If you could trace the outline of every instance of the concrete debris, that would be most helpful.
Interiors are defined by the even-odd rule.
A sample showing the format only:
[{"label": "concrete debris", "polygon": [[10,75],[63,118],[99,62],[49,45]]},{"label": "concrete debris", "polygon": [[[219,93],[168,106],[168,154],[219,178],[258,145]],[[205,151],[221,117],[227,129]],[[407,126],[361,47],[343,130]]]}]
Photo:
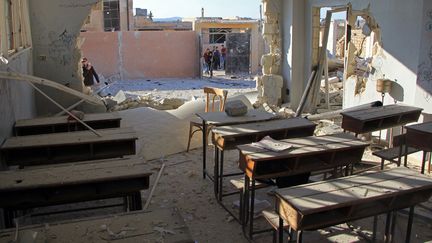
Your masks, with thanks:
[{"label": "concrete debris", "polygon": [[139,96],[135,98],[130,97],[124,100],[123,102],[119,103],[113,107],[109,108],[109,109],[113,111],[117,111],[131,109],[141,107],[150,107],[159,110],[169,110],[176,109],[182,105],[186,102],[186,100],[178,98],[168,98],[158,99],[151,96]]},{"label": "concrete debris", "polygon": [[246,104],[245,104],[240,100],[234,100],[232,101],[228,101],[225,106],[225,111],[228,116],[241,116],[246,114],[248,108]]},{"label": "concrete debris", "polygon": [[341,133],[343,132],[343,130],[340,126],[336,125],[333,121],[329,120],[320,120],[317,125],[316,129],[315,130],[315,134],[313,135],[318,136],[327,135]]},{"label": "concrete debris", "polygon": [[126,96],[124,92],[121,90],[113,97],[111,98],[114,100],[118,103],[121,103],[125,101],[126,100]]}]

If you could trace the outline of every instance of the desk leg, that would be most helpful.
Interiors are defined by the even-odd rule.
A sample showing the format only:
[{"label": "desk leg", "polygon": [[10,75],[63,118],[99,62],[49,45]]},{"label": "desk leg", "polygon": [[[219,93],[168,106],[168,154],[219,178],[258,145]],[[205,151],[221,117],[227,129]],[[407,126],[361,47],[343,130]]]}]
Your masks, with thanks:
[{"label": "desk leg", "polygon": [[207,145],[206,136],[207,126],[205,121],[203,121],[202,124],[203,129],[202,133],[203,151],[203,179],[207,178],[206,177],[206,159]]},{"label": "desk leg", "polygon": [[407,226],[406,238],[405,242],[408,243],[410,242],[410,239],[412,227],[414,215],[414,210],[415,206],[411,206],[413,207],[410,207],[409,216]]},{"label": "desk leg", "polygon": [[279,220],[278,235],[278,239],[279,237],[278,243],[283,243],[283,236],[284,232],[283,225],[283,220],[281,216],[279,214]]},{"label": "desk leg", "polygon": [[423,157],[422,161],[421,174],[424,174],[426,162],[427,160],[427,152],[425,151],[423,151]]},{"label": "desk leg", "polygon": [[378,216],[375,215],[373,219],[373,227],[372,238],[372,242],[376,242],[377,224],[378,226]]},{"label": "desk leg", "polygon": [[219,150],[217,146],[213,146],[215,147],[214,152],[215,150],[214,159],[214,174],[213,179],[214,187],[214,191],[216,199],[217,200],[219,199],[218,195],[219,189],[218,190],[219,177],[218,179],[219,171]]},{"label": "desk leg", "polygon": [[395,230],[397,219],[397,211],[395,210],[394,212],[393,210],[392,217],[391,229],[390,234],[390,242],[392,242],[393,243],[395,239]]},{"label": "desk leg", "polygon": [[407,167],[408,159],[408,147],[406,144],[405,149],[404,164],[405,167]]},{"label": "desk leg", "polygon": [[386,216],[385,234],[385,243],[391,242],[389,240],[390,236],[390,232],[388,231],[390,231],[391,217],[392,212],[388,212]]},{"label": "desk leg", "polygon": [[297,233],[297,238],[296,242],[299,243],[303,242],[302,241],[303,231],[302,230],[298,230]]},{"label": "desk leg", "polygon": [[218,190],[219,197],[219,201],[222,201],[223,195],[223,170],[224,164],[223,166],[224,160],[224,151],[222,150],[220,150],[219,165],[219,172],[218,176],[219,180],[218,185],[219,192]]},{"label": "desk leg", "polygon": [[244,181],[244,187],[243,202],[242,215],[242,226],[244,235],[246,236],[246,230],[248,222],[248,215],[250,202],[249,204],[249,182],[250,184],[249,177],[246,175],[245,174]]},{"label": "desk leg", "polygon": [[250,200],[250,216],[249,214],[250,220],[249,237],[252,241],[253,237],[253,225],[254,217],[254,207],[255,189],[255,179],[253,176],[251,179],[251,184],[250,191],[251,195]]}]

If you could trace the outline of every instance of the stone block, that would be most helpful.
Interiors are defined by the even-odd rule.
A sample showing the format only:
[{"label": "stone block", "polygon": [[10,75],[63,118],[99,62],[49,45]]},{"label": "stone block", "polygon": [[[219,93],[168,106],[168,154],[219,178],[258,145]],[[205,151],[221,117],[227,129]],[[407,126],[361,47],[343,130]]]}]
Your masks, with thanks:
[{"label": "stone block", "polygon": [[246,104],[245,104],[240,100],[234,100],[232,101],[228,101],[225,105],[225,111],[228,116],[242,116],[246,114],[248,109]]},{"label": "stone block", "polygon": [[278,34],[279,32],[279,27],[277,23],[264,23],[263,26],[263,34]]},{"label": "stone block", "polygon": [[280,7],[278,3],[276,1],[272,0],[264,0],[263,3],[263,11],[265,15],[275,13],[279,13],[280,11]]}]

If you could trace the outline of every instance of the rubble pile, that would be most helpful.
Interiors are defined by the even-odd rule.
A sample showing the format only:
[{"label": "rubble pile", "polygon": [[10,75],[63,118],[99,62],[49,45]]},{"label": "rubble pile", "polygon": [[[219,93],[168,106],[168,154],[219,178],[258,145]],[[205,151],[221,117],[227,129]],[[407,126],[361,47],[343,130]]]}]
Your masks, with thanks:
[{"label": "rubble pile", "polygon": [[104,100],[107,107],[110,111],[118,111],[137,108],[142,107],[150,107],[159,110],[167,110],[176,109],[182,105],[187,101],[179,98],[162,98],[154,97],[150,95],[145,96],[127,97],[119,100],[114,97],[105,97]]}]

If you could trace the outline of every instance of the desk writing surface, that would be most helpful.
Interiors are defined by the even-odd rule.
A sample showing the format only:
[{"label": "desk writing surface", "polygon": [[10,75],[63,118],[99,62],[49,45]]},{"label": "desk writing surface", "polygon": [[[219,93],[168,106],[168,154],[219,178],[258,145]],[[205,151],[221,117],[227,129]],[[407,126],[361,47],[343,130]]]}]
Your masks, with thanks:
[{"label": "desk writing surface", "polygon": [[238,146],[238,148],[244,156],[251,160],[256,161],[271,159],[278,159],[283,158],[294,157],[303,154],[311,154],[323,151],[331,151],[342,150],[346,148],[360,147],[364,147],[368,146],[368,143],[363,142],[360,140],[349,134],[342,133],[340,134],[321,136],[314,136],[302,138],[286,139],[280,140],[288,143],[293,145],[293,148],[283,151],[279,152],[275,152],[256,146],[252,144],[242,145]]},{"label": "desk writing surface", "polygon": [[136,159],[117,159],[115,160],[87,161],[87,162],[58,165],[51,167],[44,167],[28,169],[18,170],[0,171],[0,192],[22,190],[37,189],[43,187],[53,187],[104,181],[109,180],[127,178],[148,177],[151,173],[148,172],[148,165],[143,161]]},{"label": "desk writing surface", "polygon": [[407,126],[405,127],[408,129],[416,130],[416,131],[431,135],[432,137],[432,122],[424,122],[426,123],[421,123],[413,125]]},{"label": "desk writing surface", "polygon": [[249,122],[260,121],[275,119],[276,117],[274,114],[259,110],[248,110],[247,114],[243,116],[229,116],[224,112],[207,112],[197,113],[196,115],[206,122],[208,124],[216,125],[220,125],[225,124],[225,125],[245,123]]},{"label": "desk writing surface", "polygon": [[409,146],[414,147],[421,150],[431,152],[432,150],[432,122],[426,122],[408,126],[404,127],[406,128],[406,144]]},{"label": "desk writing surface", "polygon": [[115,140],[119,141],[124,140],[137,139],[137,136],[135,132],[132,128],[114,128],[110,129],[103,129],[96,131],[102,135],[101,138],[89,130],[73,132],[47,134],[25,136],[21,137],[11,137],[6,140],[1,148],[3,150],[15,148],[33,147],[52,146],[57,145],[78,144],[95,143],[99,142]]},{"label": "desk writing surface", "polygon": [[358,120],[365,121],[376,119],[383,118],[394,115],[399,115],[405,113],[413,112],[417,111],[419,112],[424,109],[416,107],[401,105],[393,104],[395,105],[390,105],[379,107],[373,107],[368,109],[356,111],[352,111],[344,112],[340,113],[344,116],[347,116]]},{"label": "desk writing surface", "polygon": [[[48,125],[54,125],[58,124],[73,123],[77,121],[71,120],[67,120],[68,116],[60,116],[56,117],[46,117],[30,119],[17,120],[14,126],[18,128],[19,127],[37,126]],[[111,113],[97,113],[85,114],[83,119],[81,119],[85,122],[93,121],[114,120],[122,120],[117,112],[113,112]]]},{"label": "desk writing surface", "polygon": [[400,167],[388,170],[362,174],[321,182],[314,183],[282,189],[277,189],[276,193],[281,199],[286,201],[296,209],[305,214],[313,213],[324,209],[328,210],[334,207],[341,207],[350,204],[360,204],[365,201],[371,200],[375,198],[384,197],[387,195],[396,194],[404,192],[415,192],[418,188],[427,189],[432,189],[432,178],[420,174],[416,171],[411,170],[405,167]]},{"label": "desk writing surface", "polygon": [[[162,239],[166,243],[193,243],[189,230],[186,225],[179,212],[173,209],[159,209],[150,211],[139,211],[85,219],[69,220],[64,222],[48,224],[19,227],[18,238],[23,235],[25,231],[37,232],[37,236],[34,243],[42,243],[46,242],[57,243],[66,243],[87,242],[102,243],[109,242],[124,243],[147,242],[151,243],[158,242]],[[0,238],[2,242],[14,242],[15,236],[15,228],[8,230],[0,230]],[[163,238],[158,230],[166,230],[172,233],[165,233]],[[109,235],[110,230],[115,235]]]},{"label": "desk writing surface", "polygon": [[263,132],[272,130],[273,131],[277,130],[290,129],[294,129],[300,127],[315,127],[316,125],[312,122],[304,118],[292,118],[288,119],[280,119],[261,122],[241,124],[224,126],[218,126],[211,131],[221,137],[234,137],[237,135],[245,134],[246,133],[250,134]]}]

